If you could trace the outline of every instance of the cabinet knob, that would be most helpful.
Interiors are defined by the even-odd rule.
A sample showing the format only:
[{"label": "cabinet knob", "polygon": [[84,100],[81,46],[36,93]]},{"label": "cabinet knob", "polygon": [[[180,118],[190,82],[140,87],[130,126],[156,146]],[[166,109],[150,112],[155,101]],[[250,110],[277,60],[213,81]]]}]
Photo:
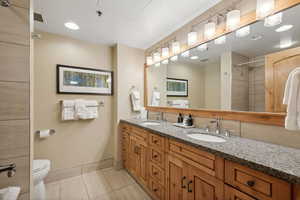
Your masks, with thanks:
[{"label": "cabinet knob", "polygon": [[154,175],[157,175],[159,173],[157,172],[153,172]]},{"label": "cabinet knob", "polygon": [[247,185],[250,187],[253,187],[255,185],[255,181],[253,180],[249,181],[247,181]]},{"label": "cabinet knob", "polygon": [[153,158],[157,158],[158,156],[156,153],[154,156],[153,154]]},{"label": "cabinet knob", "polygon": [[159,190],[156,188],[152,190],[155,192],[157,192]]},{"label": "cabinet knob", "polygon": [[156,140],[152,141],[156,144],[158,143],[158,140]]}]

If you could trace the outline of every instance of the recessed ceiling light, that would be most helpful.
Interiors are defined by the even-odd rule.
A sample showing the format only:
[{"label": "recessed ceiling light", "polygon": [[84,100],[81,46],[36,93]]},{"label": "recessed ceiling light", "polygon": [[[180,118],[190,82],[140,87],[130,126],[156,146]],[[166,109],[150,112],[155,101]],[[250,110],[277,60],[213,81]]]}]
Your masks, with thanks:
[{"label": "recessed ceiling light", "polygon": [[277,32],[282,32],[287,31],[293,28],[293,25],[284,25],[280,27],[275,30]]},{"label": "recessed ceiling light", "polygon": [[246,36],[250,34],[250,26],[246,26],[242,28],[241,28],[236,31],[236,37],[241,38]]},{"label": "recessed ceiling light", "polygon": [[166,65],[170,62],[169,61],[168,59],[165,60],[164,61],[163,59],[162,64]]},{"label": "recessed ceiling light", "polygon": [[276,14],[275,14],[271,16],[266,17],[264,22],[264,26],[267,27],[271,27],[276,26],[280,24],[281,24],[282,20],[282,14],[281,12]]},{"label": "recessed ceiling light", "polygon": [[279,48],[280,47],[282,49],[291,47],[293,44],[292,40],[289,38],[285,38],[287,39],[282,39],[280,42]]},{"label": "recessed ceiling light", "polygon": [[191,60],[195,60],[199,58],[198,56],[194,56],[190,57]]},{"label": "recessed ceiling light", "polygon": [[262,39],[264,37],[261,35],[255,35],[251,37],[251,40],[255,41],[258,40]]},{"label": "recessed ceiling light", "polygon": [[63,25],[66,25],[64,26],[72,30],[79,30],[80,28],[76,23],[72,22],[67,22]]}]

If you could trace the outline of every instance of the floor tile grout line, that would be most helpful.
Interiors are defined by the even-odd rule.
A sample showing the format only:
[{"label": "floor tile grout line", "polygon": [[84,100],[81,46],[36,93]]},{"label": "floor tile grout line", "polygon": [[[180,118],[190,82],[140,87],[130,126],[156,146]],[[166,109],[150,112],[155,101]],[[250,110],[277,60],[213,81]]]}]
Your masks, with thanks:
[{"label": "floor tile grout line", "polygon": [[92,196],[90,194],[88,190],[88,187],[85,179],[83,175],[83,173],[81,176],[85,190],[88,196],[88,199],[91,200],[92,200]]}]

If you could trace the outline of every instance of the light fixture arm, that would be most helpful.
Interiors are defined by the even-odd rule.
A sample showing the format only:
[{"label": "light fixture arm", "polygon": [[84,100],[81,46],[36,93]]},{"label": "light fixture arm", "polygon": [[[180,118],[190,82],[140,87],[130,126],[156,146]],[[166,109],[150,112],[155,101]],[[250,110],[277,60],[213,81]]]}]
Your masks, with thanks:
[{"label": "light fixture arm", "polygon": [[0,5],[3,7],[10,7],[11,4],[9,0],[0,0]]}]

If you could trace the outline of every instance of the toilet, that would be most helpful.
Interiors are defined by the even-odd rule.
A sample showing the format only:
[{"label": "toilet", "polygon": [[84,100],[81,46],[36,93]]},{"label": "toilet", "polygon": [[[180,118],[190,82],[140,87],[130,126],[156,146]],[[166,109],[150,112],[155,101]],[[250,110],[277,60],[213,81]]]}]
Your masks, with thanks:
[{"label": "toilet", "polygon": [[49,160],[34,160],[33,163],[33,175],[34,193],[34,199],[37,200],[45,200],[46,198],[46,192],[45,188],[44,179],[48,174],[50,170],[50,166],[51,164]]}]

